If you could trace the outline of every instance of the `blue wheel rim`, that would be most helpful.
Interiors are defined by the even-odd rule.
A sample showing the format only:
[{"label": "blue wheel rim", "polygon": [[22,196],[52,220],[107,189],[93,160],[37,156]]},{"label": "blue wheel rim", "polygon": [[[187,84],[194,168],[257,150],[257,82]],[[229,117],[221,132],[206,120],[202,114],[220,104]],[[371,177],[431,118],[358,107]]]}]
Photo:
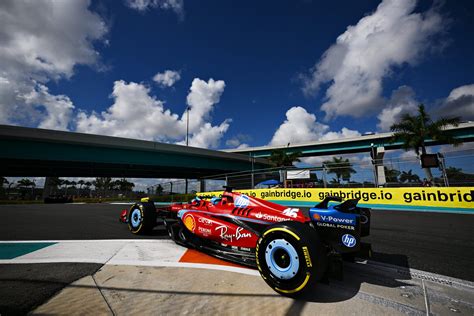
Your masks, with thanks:
[{"label": "blue wheel rim", "polygon": [[141,211],[137,208],[133,210],[130,216],[130,222],[133,228],[137,228],[140,224],[142,219],[141,215]]},{"label": "blue wheel rim", "polygon": [[[299,256],[296,250],[293,245],[284,239],[277,239],[270,242],[267,246],[265,250],[265,257],[267,266],[271,273],[277,278],[283,280],[288,280],[294,277],[298,272],[300,263],[299,262]],[[287,266],[283,266],[279,264],[275,257],[275,255],[285,254],[283,255],[288,256],[289,262]]]}]

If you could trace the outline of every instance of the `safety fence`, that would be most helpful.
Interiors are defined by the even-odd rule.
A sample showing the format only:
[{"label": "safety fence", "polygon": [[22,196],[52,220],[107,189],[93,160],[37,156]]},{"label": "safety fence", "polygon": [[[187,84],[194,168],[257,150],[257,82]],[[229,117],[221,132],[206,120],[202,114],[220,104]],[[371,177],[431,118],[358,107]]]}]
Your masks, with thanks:
[{"label": "safety fence", "polygon": [[[388,157],[383,160],[383,166],[386,181],[381,186],[377,181],[374,162],[369,155],[359,155],[336,157],[318,157],[302,158],[302,164],[311,164],[320,166],[302,168],[288,167],[253,170],[242,172],[225,174],[199,179],[188,179],[188,193],[203,191],[221,190],[224,185],[239,189],[259,189],[283,187],[290,188],[370,188],[384,187],[388,188],[411,187],[465,187],[474,186],[474,166],[473,162],[474,150],[470,149],[454,150],[444,151],[440,158],[439,168],[422,169],[418,157],[408,153],[403,153],[397,157]],[[148,188],[150,194],[186,193],[186,180],[180,179],[157,180],[157,184]],[[299,171],[304,173],[306,178],[294,178],[288,177],[288,172],[294,173]]]}]

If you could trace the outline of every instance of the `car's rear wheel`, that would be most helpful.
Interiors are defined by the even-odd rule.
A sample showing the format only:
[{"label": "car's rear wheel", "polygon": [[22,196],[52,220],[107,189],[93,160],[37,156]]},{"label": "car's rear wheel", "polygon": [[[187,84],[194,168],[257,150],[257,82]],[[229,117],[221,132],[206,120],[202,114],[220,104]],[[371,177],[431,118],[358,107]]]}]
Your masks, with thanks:
[{"label": "car's rear wheel", "polygon": [[326,270],[327,262],[327,257],[324,246],[319,239],[316,231],[309,225],[297,222],[284,222],[267,227],[263,232],[257,243],[256,252],[256,261],[258,269],[265,282],[277,292],[285,296],[295,297],[307,291],[313,287],[314,283],[322,278]]},{"label": "car's rear wheel", "polygon": [[153,229],[156,225],[157,216],[155,207],[153,202],[138,202],[133,205],[130,209],[128,215],[128,226],[131,232],[135,234],[149,234]]}]

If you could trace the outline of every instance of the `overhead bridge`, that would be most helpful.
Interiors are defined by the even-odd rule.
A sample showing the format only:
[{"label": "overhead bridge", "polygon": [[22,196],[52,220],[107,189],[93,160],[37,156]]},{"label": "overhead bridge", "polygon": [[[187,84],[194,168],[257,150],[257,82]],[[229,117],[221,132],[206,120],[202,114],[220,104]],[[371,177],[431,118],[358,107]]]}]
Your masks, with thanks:
[{"label": "overhead bridge", "polygon": [[200,178],[206,176],[269,167],[267,159],[251,159],[247,156],[233,153],[155,142],[115,137],[58,131],[4,125],[0,125],[0,176],[39,176],[86,177],[125,177],[148,178]]},{"label": "overhead bridge", "polygon": [[[283,150],[287,153],[291,153],[300,152],[302,157],[316,156],[335,155],[370,152],[373,147],[379,148],[383,147],[387,150],[393,150],[402,148],[402,141],[393,142],[393,133],[380,133],[378,134],[364,135],[358,137],[324,141],[318,141],[299,144],[290,144],[287,146],[273,146],[251,147],[240,149],[235,149],[225,150],[226,152],[237,153],[260,158],[269,157],[274,150]],[[470,122],[461,124],[457,127],[446,128],[446,132],[452,135],[463,142],[470,142],[474,141],[474,123]],[[427,146],[441,145],[442,143],[426,138],[425,142]]]}]

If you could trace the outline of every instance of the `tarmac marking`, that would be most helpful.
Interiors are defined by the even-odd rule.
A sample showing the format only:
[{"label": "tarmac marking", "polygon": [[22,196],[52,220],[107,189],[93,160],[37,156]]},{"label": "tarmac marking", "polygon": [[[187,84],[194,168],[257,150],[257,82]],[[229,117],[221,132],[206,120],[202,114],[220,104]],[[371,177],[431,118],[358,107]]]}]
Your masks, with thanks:
[{"label": "tarmac marking", "polygon": [[54,241],[6,241],[5,244],[15,247],[19,245],[27,245],[31,244],[39,246],[48,243],[52,243],[49,247],[40,249],[32,253],[28,253],[12,258],[0,258],[0,264],[39,263],[59,263],[66,262],[89,263],[98,263],[110,265],[126,265],[160,267],[182,267],[217,270],[234,272],[252,275],[259,275],[258,271],[227,262],[202,254],[194,253],[188,249],[180,246],[169,240],[163,240],[149,239],[143,240],[132,239],[128,240],[66,240],[62,241],[58,240]]},{"label": "tarmac marking", "polygon": [[27,254],[52,245],[56,243],[53,242],[36,242],[30,243],[26,242],[20,243],[16,243],[2,242],[0,245],[0,259],[13,259]]},{"label": "tarmac marking", "polygon": [[216,258],[195,250],[193,249],[188,249],[179,260],[179,262],[193,263],[214,264],[218,265],[236,267],[243,268],[243,266],[229,262]]}]

